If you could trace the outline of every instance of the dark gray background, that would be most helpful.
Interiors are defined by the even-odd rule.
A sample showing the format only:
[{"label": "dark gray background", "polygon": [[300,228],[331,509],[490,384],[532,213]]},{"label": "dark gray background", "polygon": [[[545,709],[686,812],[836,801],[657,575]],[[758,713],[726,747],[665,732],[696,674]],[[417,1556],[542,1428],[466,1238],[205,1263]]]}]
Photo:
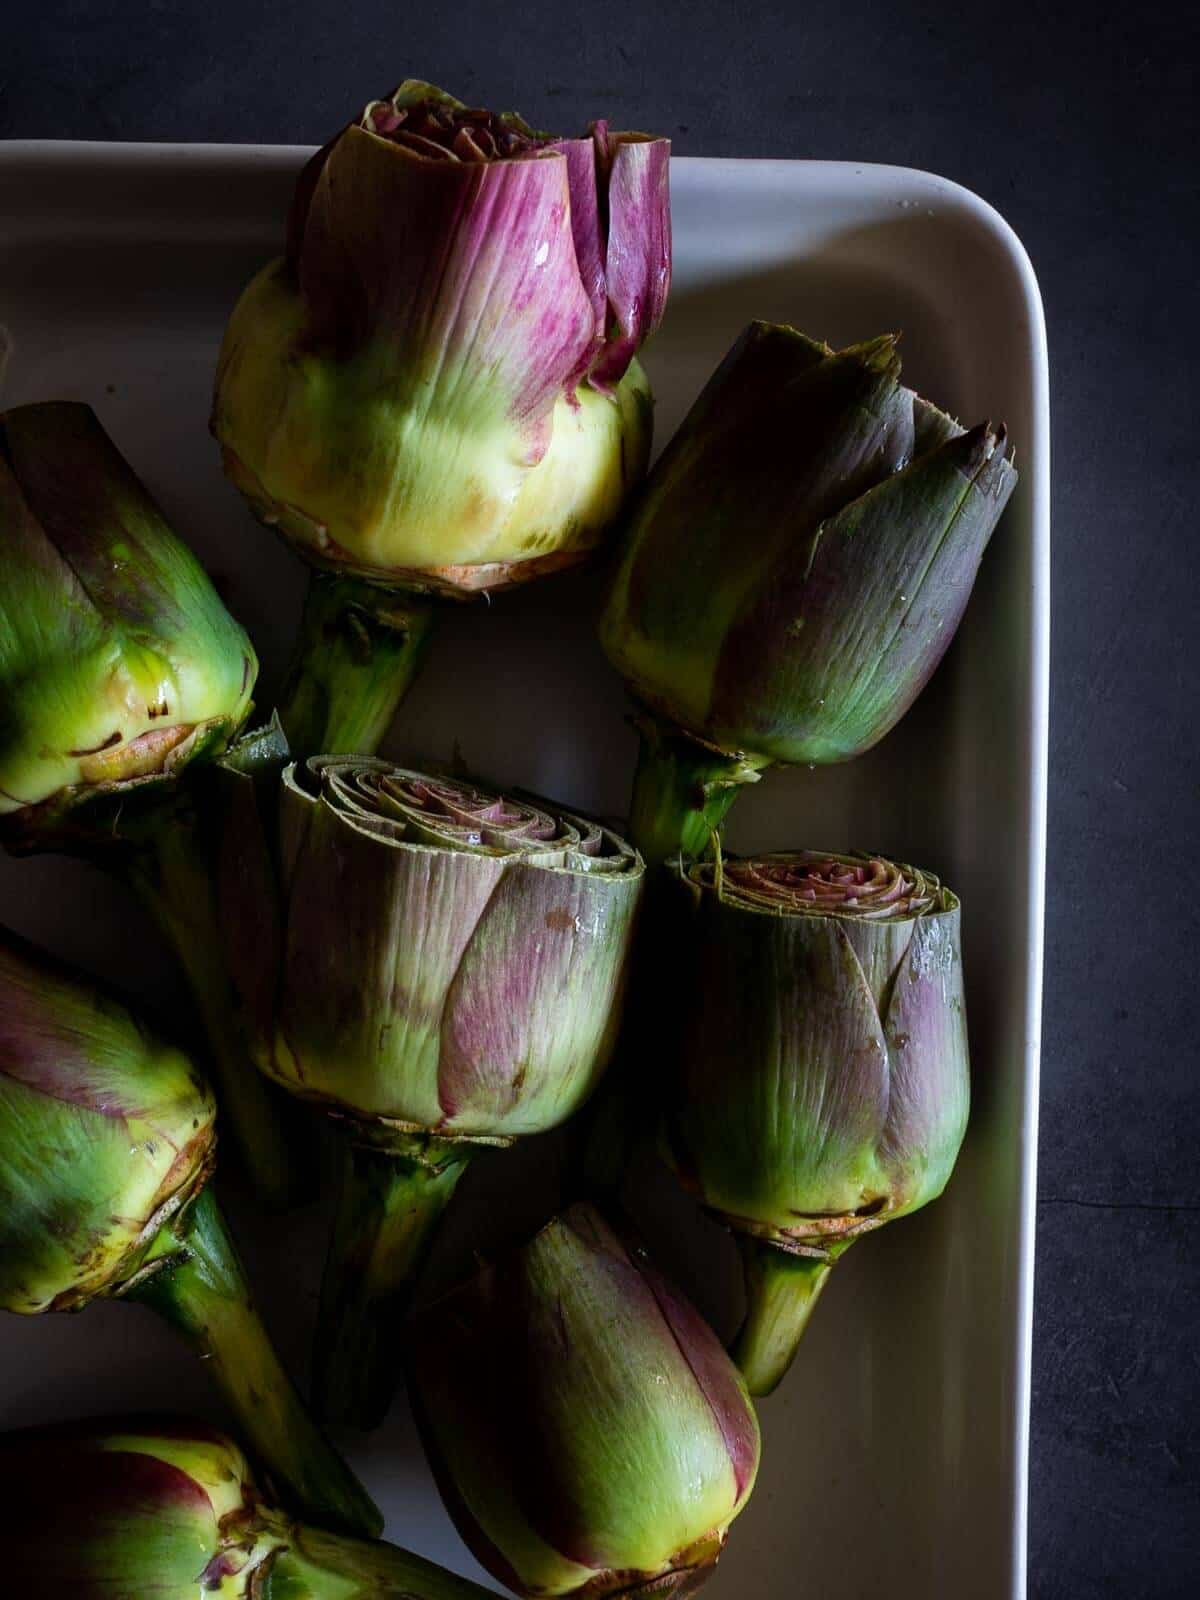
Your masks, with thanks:
[{"label": "dark gray background", "polygon": [[321,142],[365,99],[407,75],[425,76],[473,101],[520,109],[534,124],[572,129],[594,115],[671,134],[680,153],[880,160],[937,171],[978,191],[1006,215],[1028,247],[1043,288],[1049,326],[1054,414],[1053,651],[1048,935],[1040,1166],[1030,1550],[1034,1597],[1193,1595],[1200,1566],[1197,1448],[1197,1063],[1193,956],[1200,927],[1198,796],[1195,542],[1197,255],[1195,72],[1200,51],[1195,6],[956,5],[860,0],[827,5],[658,1],[518,6],[331,0],[11,4],[0,62],[0,137]]}]

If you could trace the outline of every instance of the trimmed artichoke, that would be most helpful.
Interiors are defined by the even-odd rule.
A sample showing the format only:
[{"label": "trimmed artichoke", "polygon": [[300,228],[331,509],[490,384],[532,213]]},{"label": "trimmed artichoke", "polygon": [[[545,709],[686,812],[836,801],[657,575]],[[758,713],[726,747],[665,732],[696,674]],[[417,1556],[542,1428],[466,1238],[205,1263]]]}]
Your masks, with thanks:
[{"label": "trimmed artichoke", "polygon": [[12,1593],[110,1600],[155,1596],[159,1600],[195,1600],[204,1594],[233,1600],[442,1600],[486,1600],[483,1589],[395,1546],[349,1538],[298,1524],[261,1498],[245,1456],[230,1438],[198,1422],[140,1417],[36,1428],[0,1435],[0,1533],[6,1582]]},{"label": "trimmed artichoke", "polygon": [[828,763],[851,759],[879,741],[909,708],[939,663],[963,615],[985,547],[1016,481],[1003,428],[984,423],[967,431],[900,383],[900,359],[890,335],[837,353],[788,327],[752,322],[726,356],[656,466],[634,512],[600,626],[602,645],[636,698],[651,711],[635,788],[630,830],[649,861],[701,852],[742,785],[771,763]]},{"label": "trimmed artichoke", "polygon": [[242,1164],[268,1200],[282,1202],[295,1182],[280,1130],[280,1112],[253,1070],[233,1018],[193,780],[203,763],[223,751],[249,714],[258,664],[252,644],[228,612],[192,552],[169,528],[158,508],[87,405],[63,402],[28,405],[0,414],[0,549],[5,575],[0,591],[0,837],[14,853],[59,849],[91,858],[139,891],[176,953],[204,1022],[223,1109]]},{"label": "trimmed artichoke", "polygon": [[[670,282],[669,141],[594,125],[582,139],[563,139],[533,131],[519,117],[470,108],[427,83],[409,80],[365,112],[318,152],[296,183],[285,256],[265,267],[244,291],[225,332],[211,417],[228,475],[256,512],[317,568],[339,575],[337,586],[316,581],[282,715],[295,751],[374,750],[413,672],[432,614],[411,592],[462,595],[509,586],[579,562],[595,548],[646,466],[651,438],[651,393],[634,355],[662,318]],[[387,644],[394,611],[399,637]],[[410,591],[401,604],[385,591]]]},{"label": "trimmed artichoke", "polygon": [[968,1123],[969,1075],[957,898],[930,873],[874,857],[799,851],[671,868],[677,933],[692,992],[663,1114],[663,1149],[684,1185],[735,1231],[743,1251],[749,1309],[734,1353],[754,1395],[767,1394],[784,1375],[830,1267],[854,1239],[937,1198],[950,1177]]},{"label": "trimmed artichoke", "polygon": [[25,943],[0,936],[0,1308],[23,1314],[79,1309],[97,1297],[126,1296],[149,1305],[165,1317],[201,1355],[255,1448],[292,1503],[316,1519],[377,1533],[378,1515],[358,1483],[312,1425],[253,1308],[243,1270],[208,1182],[214,1159],[214,1099],[183,1053],[160,1042],[115,999],[82,981]]},{"label": "trimmed artichoke", "polygon": [[[277,861],[283,919],[276,938],[259,937],[237,966],[243,977],[257,969],[261,982],[247,994],[263,1069],[290,1092],[336,1116],[348,1137],[347,1171],[325,1279],[317,1352],[317,1398],[322,1412],[372,1424],[386,1409],[392,1385],[393,1326],[440,1213],[472,1154],[556,1127],[584,1102],[607,1063],[616,1033],[644,867],[638,854],[606,828],[470,785],[402,770],[377,759],[324,757],[287,768],[282,780]],[[254,761],[238,754],[223,767],[230,791],[230,839],[246,842],[232,853],[224,879],[230,929],[261,926],[264,851],[252,848],[260,814],[251,790]]]},{"label": "trimmed artichoke", "polygon": [[591,1207],[581,1203],[550,1223],[524,1248],[507,1255],[414,1318],[409,1343],[410,1384],[424,1440],[448,1510],[476,1558],[499,1580],[522,1596],[647,1597],[692,1594],[710,1574],[756,1480],[760,1447],[759,1426],[743,1381],[704,1320],[653,1267],[642,1250],[625,1244]]}]

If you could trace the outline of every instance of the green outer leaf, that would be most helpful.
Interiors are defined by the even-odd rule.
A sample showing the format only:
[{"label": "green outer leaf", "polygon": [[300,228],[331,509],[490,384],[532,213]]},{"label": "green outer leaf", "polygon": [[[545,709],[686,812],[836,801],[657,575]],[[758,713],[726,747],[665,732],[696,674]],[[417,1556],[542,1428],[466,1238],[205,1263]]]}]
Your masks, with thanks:
[{"label": "green outer leaf", "polygon": [[821,524],[809,553],[788,549],[732,625],[724,642],[704,728],[718,743],[741,742],[781,762],[826,762],[848,759],[872,746],[899,720],[927,682],[958,627],[973,586],[982,555],[1016,477],[1003,458],[1003,441],[986,426],[957,436],[874,487]]},{"label": "green outer leaf", "polygon": [[448,989],[478,922],[506,869],[503,858],[386,841],[324,803],[316,804],[290,881],[275,1071],[303,1093],[323,1095],[358,1113],[390,1116],[425,1127],[439,1127],[444,1117],[437,1086],[442,1017]]},{"label": "green outer leaf", "polygon": [[[176,730],[216,721],[231,735],[247,713],[258,663],[246,633],[230,617],[196,558],[168,527],[156,505],[86,405],[54,403],[19,407],[0,416],[0,539],[4,548],[5,582],[0,598],[0,812],[44,801],[61,789],[154,769],[165,756]],[[129,746],[148,737],[151,749]]]},{"label": "green outer leaf", "polygon": [[698,907],[694,1000],[680,1056],[681,1081],[668,1106],[669,1137],[689,1180],[698,1186],[707,1204],[727,1214],[782,1228],[797,1226],[799,1213],[851,1213],[887,1195],[887,1183],[875,1154],[888,1114],[888,1062],[883,1031],[861,966],[842,927],[832,919],[771,916],[732,910],[709,892]]},{"label": "green outer leaf", "polygon": [[441,1024],[440,1096],[456,1131],[511,1136],[539,1132],[565,1121],[590,1095],[610,1059],[619,1024],[641,878],[550,869],[516,859],[509,863],[465,949],[447,993]]},{"label": "green outer leaf", "polygon": [[213,1096],[187,1057],[155,1039],[119,1003],[9,935],[0,945],[0,1306],[27,1314],[82,1301],[113,1287],[134,1264],[150,1222],[173,1195],[186,1193],[212,1155],[215,1115]]},{"label": "green outer leaf", "polygon": [[893,1171],[898,1215],[917,1209],[941,1194],[952,1172],[967,1127],[970,1087],[958,906],[940,916],[923,918],[916,924],[908,951],[896,979],[886,1020],[892,1085],[888,1121],[880,1157]]}]

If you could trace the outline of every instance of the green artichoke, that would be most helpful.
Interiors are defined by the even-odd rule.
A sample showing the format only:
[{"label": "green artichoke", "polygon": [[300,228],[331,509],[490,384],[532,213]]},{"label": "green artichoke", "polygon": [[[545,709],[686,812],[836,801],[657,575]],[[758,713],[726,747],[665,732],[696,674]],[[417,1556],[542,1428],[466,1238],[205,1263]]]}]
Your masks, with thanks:
[{"label": "green artichoke", "polygon": [[712,1572],[733,1521],[750,1497],[759,1463],[760,1429],[744,1383],[707,1324],[651,1264],[643,1251],[624,1243],[590,1206],[576,1204],[521,1249],[483,1268],[478,1277],[416,1315],[409,1339],[410,1386],[422,1432],[447,1508],[476,1559],[520,1596],[658,1597],[693,1593]]},{"label": "green artichoke", "polygon": [[808,1316],[833,1264],[854,1239],[937,1198],[950,1176],[968,1123],[969,1079],[957,898],[928,872],[875,857],[800,851],[671,868],[675,934],[691,994],[663,1107],[662,1148],[684,1185],[735,1231],[743,1251],[749,1309],[734,1353],[755,1395],[768,1394],[787,1371]]},{"label": "green artichoke", "polygon": [[130,883],[143,897],[178,956],[205,1025],[223,1110],[243,1165],[271,1201],[285,1200],[295,1180],[280,1130],[280,1111],[254,1072],[230,1011],[231,997],[211,895],[209,865],[194,775],[229,743],[249,714],[258,661],[246,633],[230,616],[194,555],[172,532],[154,502],[86,404],[31,404],[0,414],[0,702],[0,838],[15,853],[60,849],[88,857]]},{"label": "green artichoke", "polygon": [[0,1531],[6,1583],[12,1594],[95,1600],[195,1600],[210,1594],[233,1600],[485,1600],[485,1590],[395,1546],[356,1539],[301,1525],[262,1499],[245,1457],[231,1439],[201,1423],[165,1418],[132,1418],[33,1428],[0,1436]]},{"label": "green artichoke", "polygon": [[634,355],[661,319],[670,283],[669,141],[594,125],[582,139],[564,139],[533,131],[519,117],[470,108],[428,83],[409,80],[385,100],[374,101],[307,164],[295,188],[285,256],[267,265],[244,291],[227,327],[217,374],[211,423],[228,475],[257,513],[329,579],[315,582],[282,715],[295,751],[374,751],[416,666],[432,613],[413,593],[464,595],[519,583],[578,562],[593,551],[646,466],[651,436],[651,393]]},{"label": "green artichoke", "polygon": [[229,615],[193,554],[170,530],[156,506],[86,404],[46,402],[0,413],[0,528],[6,584],[0,597],[0,681],[4,689],[0,728],[0,814],[61,814],[103,788],[169,776],[200,755],[224,748],[249,712],[258,663],[247,635]]},{"label": "green artichoke", "polygon": [[119,1003],[9,934],[0,938],[0,1308],[23,1314],[79,1309],[97,1297],[127,1297],[147,1304],[164,1316],[202,1357],[260,1457],[297,1509],[355,1531],[378,1532],[378,1514],[356,1480],[312,1425],[253,1308],[243,1270],[207,1181],[214,1163],[215,1107],[210,1091],[186,1056],[160,1041]]},{"label": "green artichoke", "polygon": [[926,685],[962,618],[986,544],[1016,481],[1003,428],[984,423],[967,431],[900,383],[900,360],[891,336],[836,353],[786,326],[752,323],[725,357],[653,471],[632,515],[600,626],[601,643],[633,694],[649,710],[631,817],[632,836],[649,861],[700,854],[742,785],[771,763],[826,763],[848,760],[871,747],[893,727]]},{"label": "green artichoke", "polygon": [[[347,1134],[348,1167],[325,1280],[317,1354],[317,1397],[321,1412],[371,1424],[382,1415],[392,1388],[393,1325],[438,1217],[472,1154],[557,1127],[585,1101],[607,1064],[617,1029],[644,869],[641,859],[623,840],[599,825],[469,784],[398,769],[376,758],[322,757],[286,769],[280,789],[276,866],[281,923],[234,963],[242,977],[261,975],[246,997],[262,1069],[293,1094],[333,1114]],[[262,929],[265,873],[252,840],[262,814],[252,787],[255,761],[239,754],[221,767],[230,787],[229,838],[250,844],[233,850],[223,880],[230,930]]]}]

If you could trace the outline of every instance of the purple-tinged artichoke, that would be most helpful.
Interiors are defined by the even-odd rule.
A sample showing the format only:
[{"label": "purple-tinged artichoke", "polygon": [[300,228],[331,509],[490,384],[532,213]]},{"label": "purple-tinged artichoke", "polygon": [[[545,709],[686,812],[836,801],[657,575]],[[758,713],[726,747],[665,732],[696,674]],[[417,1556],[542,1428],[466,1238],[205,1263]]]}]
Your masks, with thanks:
[{"label": "purple-tinged artichoke", "polygon": [[249,714],[258,663],[247,635],[230,615],[191,550],[177,536],[87,405],[63,402],[26,405],[0,415],[0,839],[15,853],[59,849],[86,856],[130,883],[147,902],[186,974],[206,1030],[223,1112],[245,1170],[272,1202],[287,1198],[294,1176],[279,1129],[280,1113],[254,1072],[232,1017],[193,786],[204,764],[223,751]]},{"label": "purple-tinged artichoke", "polygon": [[986,422],[968,430],[902,385],[894,337],[886,336],[837,353],[788,327],[752,322],[726,356],[650,475],[628,527],[600,629],[603,648],[650,715],[635,787],[630,832],[649,862],[701,853],[742,785],[771,763],[840,763],[869,749],[893,727],[923,689],[956,632],[972,589],[982,554],[1016,480],[1003,429]]},{"label": "purple-tinged artichoke", "polygon": [[405,81],[388,100],[374,101],[311,160],[296,184],[285,255],[262,270],[245,290],[228,324],[218,370],[211,423],[229,476],[257,513],[335,584],[314,580],[297,662],[281,714],[294,751],[374,750],[416,666],[432,613],[413,593],[465,595],[509,586],[576,563],[596,548],[646,466],[651,438],[651,395],[635,354],[662,318],[670,283],[669,141],[594,124],[587,135],[571,140],[533,131],[516,115],[472,109],[425,82]]},{"label": "purple-tinged artichoke", "polygon": [[830,1267],[853,1240],[936,1199],[950,1177],[968,1122],[969,1070],[957,898],[930,873],[875,857],[801,851],[673,867],[671,889],[680,957],[691,995],[664,1099],[662,1147],[684,1185],[735,1231],[743,1252],[749,1309],[734,1352],[754,1395],[768,1394],[784,1375]]},{"label": "purple-tinged artichoke", "polygon": [[197,1600],[209,1594],[232,1600],[439,1600],[486,1600],[485,1590],[395,1546],[351,1538],[300,1524],[262,1498],[244,1454],[231,1439],[202,1423],[166,1418],[132,1417],[33,1428],[0,1435],[0,1539],[6,1583],[12,1594],[93,1600]]},{"label": "purple-tinged artichoke", "polygon": [[258,1318],[240,1262],[208,1182],[215,1157],[215,1106],[208,1087],[184,1054],[160,1041],[120,1003],[10,935],[0,936],[0,1308],[23,1314],[79,1309],[98,1297],[128,1297],[158,1311],[200,1355],[249,1439],[290,1503],[316,1520],[374,1534],[382,1524],[358,1482],[310,1421]]},{"label": "purple-tinged artichoke", "polygon": [[592,1207],[580,1203],[547,1225],[529,1244],[484,1267],[477,1277],[415,1315],[408,1343],[410,1386],[423,1436],[446,1506],[473,1554],[493,1575],[521,1596],[660,1597],[692,1594],[711,1573],[755,1482],[761,1445],[757,1419],[744,1382],[707,1324],[638,1249],[620,1239]]},{"label": "purple-tinged artichoke", "polygon": [[[258,950],[235,962],[242,977],[257,969],[262,981],[246,995],[262,1069],[294,1095],[334,1115],[347,1136],[347,1168],[322,1296],[316,1365],[316,1400],[323,1414],[374,1424],[384,1413],[396,1377],[392,1363],[394,1326],[440,1214],[472,1154],[557,1127],[585,1102],[606,1066],[617,1030],[644,871],[641,859],[622,839],[599,825],[466,783],[404,771],[375,758],[321,757],[287,768],[280,788],[277,865],[282,922],[274,934],[255,934]],[[223,769],[230,787],[230,839],[250,841],[231,855],[225,885],[230,930],[262,927],[262,855],[251,847],[260,815],[238,753]]]}]

